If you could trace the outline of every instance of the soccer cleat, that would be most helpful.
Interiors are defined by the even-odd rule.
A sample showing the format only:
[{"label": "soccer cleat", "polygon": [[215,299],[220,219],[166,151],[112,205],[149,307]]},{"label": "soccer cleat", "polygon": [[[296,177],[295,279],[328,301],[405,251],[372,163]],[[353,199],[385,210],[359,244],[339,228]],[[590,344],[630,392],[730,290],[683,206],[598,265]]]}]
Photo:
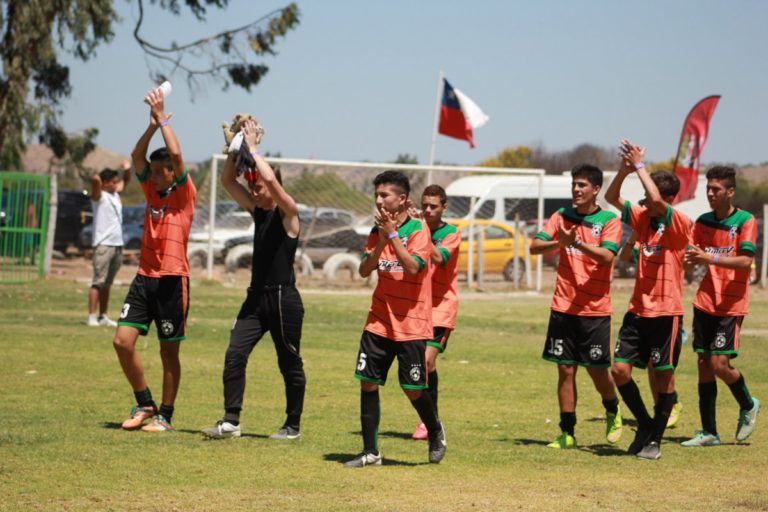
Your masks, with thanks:
[{"label": "soccer cleat", "polygon": [[618,409],[616,414],[606,413],[606,440],[611,444],[616,444],[621,438],[623,430],[622,419],[620,411]]},{"label": "soccer cleat", "polygon": [[122,423],[122,428],[126,430],[134,430],[142,427],[143,423],[157,414],[157,408],[150,406],[141,407],[137,405],[132,408],[131,413],[131,417]]},{"label": "soccer cleat", "polygon": [[572,436],[566,432],[562,432],[555,440],[547,445],[547,447],[557,449],[571,449],[576,447],[576,440],[574,436]]},{"label": "soccer cleat", "polygon": [[667,423],[667,429],[675,426],[679,420],[681,412],[682,412],[683,406],[681,402],[676,402],[673,407],[670,413]]},{"label": "soccer cleat", "polygon": [[93,315],[89,315],[88,319],[86,322],[87,325],[91,327],[95,327],[100,325],[98,320],[95,314]]},{"label": "soccer cleat", "polygon": [[703,431],[697,431],[693,438],[690,439],[681,443],[681,446],[686,447],[696,447],[717,446],[721,444],[720,437],[716,434],[711,434],[707,432],[702,430]]},{"label": "soccer cleat", "polygon": [[650,431],[639,427],[635,434],[635,438],[628,448],[628,453],[632,455],[637,455],[641,451],[648,441],[651,435]]},{"label": "soccer cleat", "polygon": [[301,440],[301,433],[297,430],[289,426],[284,426],[276,433],[269,436],[270,439],[277,440]]},{"label": "soccer cleat", "polygon": [[157,414],[149,424],[143,426],[141,430],[145,432],[170,432],[174,430],[170,420],[165,418],[162,414]]},{"label": "soccer cleat", "polygon": [[109,318],[108,316],[104,315],[102,315],[98,320],[97,322],[99,326],[116,327],[117,323]]},{"label": "soccer cleat", "polygon": [[241,428],[239,424],[235,425],[227,421],[219,420],[215,426],[203,429],[201,432],[204,437],[211,439],[218,439],[235,438],[241,436]]},{"label": "soccer cleat", "polygon": [[650,441],[635,455],[639,458],[649,460],[657,460],[661,458],[661,452],[659,443],[655,441]]},{"label": "soccer cleat", "polygon": [[424,440],[428,439],[428,431],[424,423],[421,421],[412,435],[412,439],[417,440]]},{"label": "soccer cleat", "polygon": [[439,421],[440,430],[437,435],[429,438],[428,456],[429,462],[436,464],[440,462],[444,458],[447,446],[444,424]]},{"label": "soccer cleat", "polygon": [[353,459],[344,463],[344,466],[348,468],[359,468],[372,465],[382,465],[382,458],[380,453],[372,453],[362,452],[357,456]]},{"label": "soccer cleat", "polygon": [[736,441],[745,441],[753,432],[756,425],[756,421],[760,408],[760,401],[756,398],[752,396],[753,406],[750,410],[744,410],[740,411],[736,437]]}]

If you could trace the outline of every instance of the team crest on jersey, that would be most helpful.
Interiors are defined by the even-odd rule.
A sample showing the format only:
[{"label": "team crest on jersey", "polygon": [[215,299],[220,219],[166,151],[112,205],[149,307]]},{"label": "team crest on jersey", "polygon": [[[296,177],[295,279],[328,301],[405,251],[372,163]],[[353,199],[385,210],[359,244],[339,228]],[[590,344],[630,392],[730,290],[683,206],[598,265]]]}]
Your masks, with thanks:
[{"label": "team crest on jersey", "polygon": [[403,270],[401,265],[398,260],[379,260],[378,265],[378,269],[383,272],[402,272]]},{"label": "team crest on jersey", "polygon": [[590,350],[589,354],[591,359],[594,360],[598,360],[602,357],[603,353],[602,349],[598,346],[593,346]]},{"label": "team crest on jersey", "polygon": [[736,226],[732,226],[729,231],[729,238],[733,241],[736,237],[738,231],[738,227]]},{"label": "team crest on jersey", "polygon": [[661,353],[657,350],[653,350],[651,354],[651,359],[654,364],[658,364],[660,362],[661,358]]},{"label": "team crest on jersey", "polygon": [[592,225],[592,234],[594,238],[599,238],[601,234],[604,227],[605,226],[601,223],[596,223]]},{"label": "team crest on jersey", "polygon": [[660,255],[663,251],[663,245],[653,245],[643,244],[642,248],[644,256],[648,257],[656,255]]},{"label": "team crest on jersey", "polygon": [[724,332],[718,332],[715,338],[715,340],[713,344],[713,348],[720,349],[724,348],[726,344],[726,336]]},{"label": "team crest on jersey", "polygon": [[162,332],[165,336],[168,336],[173,333],[174,327],[172,322],[167,320],[163,320],[160,325],[160,328]]},{"label": "team crest on jersey", "polygon": [[412,381],[416,382],[420,381],[421,375],[421,367],[419,366],[413,366],[410,370],[409,374]]}]

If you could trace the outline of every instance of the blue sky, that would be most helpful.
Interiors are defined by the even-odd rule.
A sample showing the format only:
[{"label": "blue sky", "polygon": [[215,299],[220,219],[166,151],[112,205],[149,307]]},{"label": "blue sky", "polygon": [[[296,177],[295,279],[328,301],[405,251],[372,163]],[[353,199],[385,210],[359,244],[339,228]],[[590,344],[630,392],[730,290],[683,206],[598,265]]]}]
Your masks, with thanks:
[{"label": "blue sky", "polygon": [[[279,56],[266,59],[271,71],[250,94],[234,87],[225,93],[213,83],[193,100],[181,77],[176,77],[168,105],[187,161],[203,160],[222,147],[220,123],[240,111],[252,112],[267,128],[262,149],[294,158],[391,161],[401,152],[416,155],[422,164],[428,160],[439,71],[443,69],[450,83],[472,98],[490,117],[489,123],[475,132],[476,149],[470,150],[465,142],[438,136],[436,159],[470,166],[509,146],[540,143],[549,150],[564,150],[585,142],[612,148],[624,136],[648,146],[649,160],[664,160],[674,155],[683,121],[691,106],[709,94],[721,94],[702,162],[758,163],[768,161],[768,30],[768,2],[758,0],[720,1],[496,1],[412,0],[366,1],[316,0],[299,2],[302,23],[278,45]],[[124,22],[117,26],[113,44],[99,48],[97,57],[85,63],[69,60],[74,95],[65,103],[64,127],[72,131],[94,126],[100,129],[99,145],[127,155],[146,125],[148,109],[140,100],[151,84],[145,58],[131,36],[137,11],[135,3],[115,0]],[[205,25],[186,14],[177,18],[148,5],[144,35],[157,44],[182,43],[242,24],[286,3],[270,1],[231,0],[225,12],[211,9]]]}]

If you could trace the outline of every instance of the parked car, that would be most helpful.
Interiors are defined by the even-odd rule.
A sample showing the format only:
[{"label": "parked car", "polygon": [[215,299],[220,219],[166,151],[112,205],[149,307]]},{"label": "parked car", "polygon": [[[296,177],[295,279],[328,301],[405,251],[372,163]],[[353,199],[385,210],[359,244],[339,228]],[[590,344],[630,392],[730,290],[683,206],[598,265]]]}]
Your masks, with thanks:
[{"label": "parked car", "polygon": [[[483,247],[484,259],[484,273],[501,273],[506,281],[514,281],[515,232],[513,228],[505,223],[487,220],[475,220],[475,240],[473,244],[473,268],[477,271],[477,246],[481,229],[484,234],[484,243]],[[469,221],[462,219],[448,219],[447,222],[461,228],[462,241],[460,247],[458,266],[459,272],[467,273],[469,246]],[[525,251],[523,243],[530,245],[530,238],[521,232],[518,240],[517,255],[519,259],[518,266],[518,279],[522,280],[525,275]],[[530,255],[530,262],[533,267],[536,263],[536,256]]]},{"label": "parked car", "polygon": [[[145,203],[140,205],[124,206],[122,214],[123,220],[122,224],[124,247],[126,249],[140,249],[143,235],[143,227],[146,208]],[[80,233],[78,245],[80,249],[90,248],[92,246],[93,234],[93,224],[91,223],[83,228]]]}]

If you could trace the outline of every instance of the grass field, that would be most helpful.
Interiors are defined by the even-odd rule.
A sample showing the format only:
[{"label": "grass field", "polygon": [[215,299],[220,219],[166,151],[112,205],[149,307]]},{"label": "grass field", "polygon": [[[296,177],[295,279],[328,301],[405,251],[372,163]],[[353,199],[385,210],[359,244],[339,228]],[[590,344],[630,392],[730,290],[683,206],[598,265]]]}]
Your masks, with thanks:
[{"label": "grass field", "polygon": [[[604,442],[600,400],[584,372],[579,372],[578,450],[560,452],[543,446],[557,436],[556,366],[540,360],[551,295],[475,296],[463,301],[458,328],[439,363],[441,391],[440,409],[448,434],[448,452],[441,465],[428,465],[426,443],[408,439],[418,419],[396,383],[396,371],[382,392],[381,450],[385,458],[384,466],[351,471],[340,464],[361,451],[358,382],[352,377],[360,333],[370,299],[367,294],[303,292],[307,311],[302,348],[308,380],[301,441],[287,444],[266,439],[282,424],[284,403],[283,388],[270,338],[265,338],[252,354],[243,417],[243,439],[204,442],[198,431],[222,417],[221,369],[230,326],[244,293],[215,284],[193,282],[189,337],[182,348],[183,375],[174,421],[177,431],[169,435],[121,431],[119,427],[134,399],[111,346],[112,329],[85,327],[86,286],[66,281],[50,281],[24,286],[0,286],[0,397],[0,510],[161,510],[165,511],[246,510],[355,510],[378,511],[463,510],[768,510],[768,418],[765,411],[749,444],[733,443],[738,409],[726,386],[719,384],[718,415],[723,447],[685,450],[678,445],[698,428],[695,356],[686,344],[678,372],[678,389],[685,408],[679,426],[666,432],[661,461],[640,461],[623,453],[634,435],[630,428],[616,448]],[[735,365],[744,371],[750,390],[768,404],[768,294],[753,292],[752,313],[744,323],[742,352]],[[160,365],[154,333],[138,341],[151,389],[160,394]],[[614,295],[616,310],[623,314],[629,291],[625,286]],[[112,312],[117,312],[127,289],[113,289]],[[635,375],[647,399],[645,375]],[[621,314],[613,318],[616,333]]]}]

